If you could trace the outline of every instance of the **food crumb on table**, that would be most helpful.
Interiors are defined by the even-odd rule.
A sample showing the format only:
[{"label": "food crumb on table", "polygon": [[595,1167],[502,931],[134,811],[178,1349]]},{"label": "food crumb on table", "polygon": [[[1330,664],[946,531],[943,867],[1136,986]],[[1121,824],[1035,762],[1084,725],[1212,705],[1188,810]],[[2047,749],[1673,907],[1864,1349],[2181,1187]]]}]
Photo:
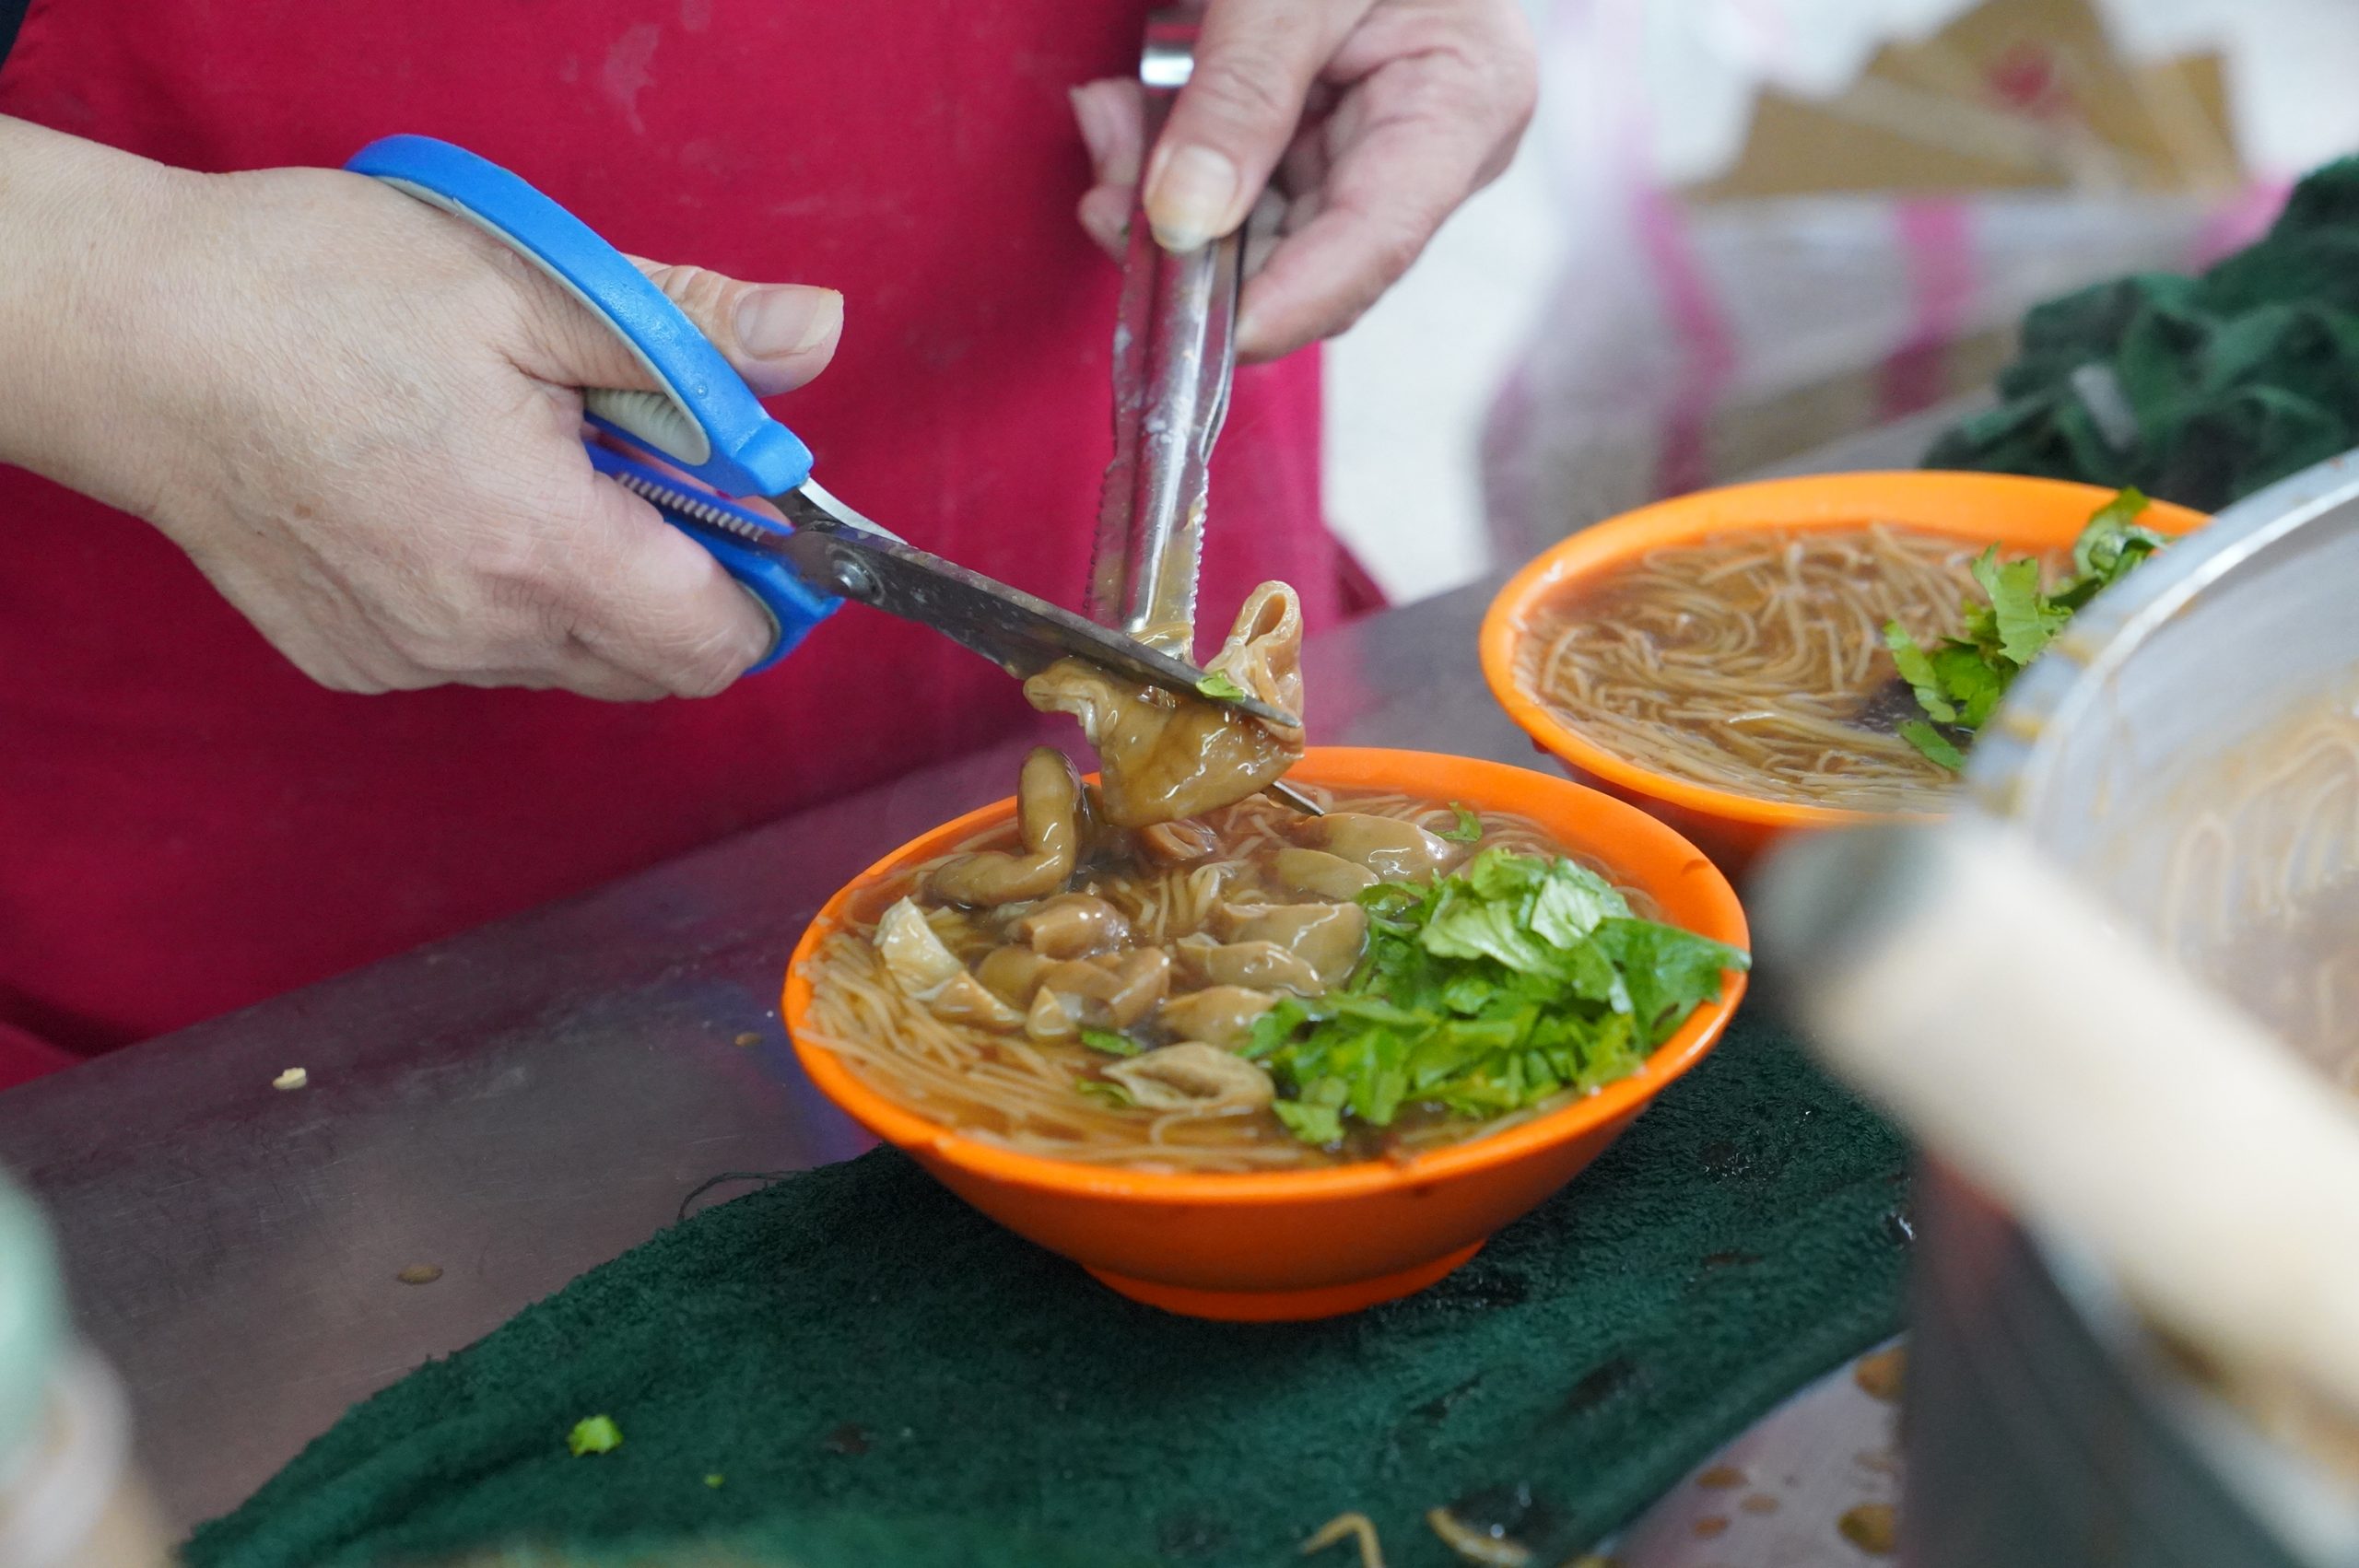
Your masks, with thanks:
[{"label": "food crumb on table", "polygon": [[751,1047],[761,1043],[762,1036],[758,1032],[747,1031],[737,1034],[734,1038],[734,1045],[743,1047]]},{"label": "food crumb on table", "polygon": [[271,1085],[278,1091],[290,1091],[302,1089],[308,1085],[308,1071],[300,1067],[293,1067],[286,1070],[274,1078]]},{"label": "food crumb on table", "polygon": [[1848,1510],[1837,1520],[1837,1529],[1844,1539],[1861,1550],[1872,1555],[1888,1556],[1896,1550],[1896,1515],[1894,1506],[1886,1504],[1863,1504]]},{"label": "food crumb on table", "polygon": [[431,1264],[416,1264],[402,1269],[395,1278],[401,1282],[409,1285],[429,1285],[443,1277],[443,1270],[439,1266]]},{"label": "food crumb on table", "polygon": [[617,1425],[611,1417],[603,1414],[585,1419],[576,1423],[567,1437],[568,1450],[575,1457],[608,1453],[622,1445],[623,1437]]},{"label": "food crumb on table", "polygon": [[1860,1389],[1877,1400],[1887,1403],[1897,1402],[1902,1391],[1906,1369],[1906,1347],[1895,1346],[1861,1358],[1853,1368],[1853,1380]]},{"label": "food crumb on table", "polygon": [[1746,1483],[1747,1478],[1743,1471],[1732,1466],[1718,1465],[1705,1470],[1696,1477],[1696,1485],[1712,1490],[1727,1490],[1741,1487]]},{"label": "food crumb on table", "polygon": [[1731,1520],[1723,1515],[1708,1515],[1696,1520],[1692,1527],[1694,1535],[1700,1539],[1715,1539],[1726,1533],[1730,1527]]}]

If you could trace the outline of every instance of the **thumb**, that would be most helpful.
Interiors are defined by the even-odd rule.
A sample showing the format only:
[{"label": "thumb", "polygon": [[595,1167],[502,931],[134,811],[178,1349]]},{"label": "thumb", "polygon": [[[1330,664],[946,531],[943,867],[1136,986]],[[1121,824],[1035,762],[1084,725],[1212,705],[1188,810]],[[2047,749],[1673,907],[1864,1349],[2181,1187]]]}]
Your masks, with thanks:
[{"label": "thumb", "polygon": [[693,265],[665,265],[633,256],[632,260],[722,352],[759,395],[768,396],[802,386],[824,370],[837,349],[844,320],[844,297],[834,289],[803,285],[747,283]]},{"label": "thumb", "polygon": [[1143,204],[1156,237],[1168,251],[1187,252],[1228,233],[1242,222],[1295,135],[1311,88],[1337,47],[1368,9],[1372,0],[1323,0],[1317,4],[1257,5],[1249,0],[1214,0],[1202,23],[1191,76],[1176,99],[1146,170]]},{"label": "thumb", "polygon": [[[812,286],[751,283],[693,265],[668,265],[631,256],[632,263],[673,301],[731,363],[757,395],[766,397],[798,388],[818,375],[832,359],[845,317],[843,296],[836,290]],[[530,369],[552,380],[633,389],[652,387],[647,370],[612,328],[553,284],[542,291],[534,326],[552,362]]]}]

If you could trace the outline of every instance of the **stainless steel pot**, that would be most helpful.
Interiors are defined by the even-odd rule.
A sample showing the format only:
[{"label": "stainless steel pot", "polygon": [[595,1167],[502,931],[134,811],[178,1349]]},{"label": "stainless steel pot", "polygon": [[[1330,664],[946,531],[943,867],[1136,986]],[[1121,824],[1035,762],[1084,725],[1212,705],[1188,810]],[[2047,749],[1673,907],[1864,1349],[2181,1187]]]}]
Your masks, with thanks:
[{"label": "stainless steel pot", "polygon": [[[2308,1457],[2267,1442],[2223,1398],[2186,1377],[2114,1289],[2065,1242],[2032,1236],[1949,1174],[1934,1169],[1923,1183],[1906,1437],[1909,1480],[1902,1533],[1914,1568],[2314,1568],[2359,1563],[2359,1498]],[[2026,673],[1977,747],[1970,778],[1985,810],[2013,820],[2161,945],[2185,955],[2200,937],[2186,922],[2165,923],[2168,852],[2198,808],[2183,785],[2189,773],[2359,671],[2359,453],[2300,474],[2239,505],[2083,613],[2052,653]]]}]

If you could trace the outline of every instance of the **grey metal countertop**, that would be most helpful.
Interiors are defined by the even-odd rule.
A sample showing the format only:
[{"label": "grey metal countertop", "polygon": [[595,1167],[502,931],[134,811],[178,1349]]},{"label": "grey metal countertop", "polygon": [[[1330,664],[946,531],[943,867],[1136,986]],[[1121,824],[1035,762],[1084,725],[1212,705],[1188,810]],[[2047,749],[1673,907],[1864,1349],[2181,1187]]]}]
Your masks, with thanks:
[{"label": "grey metal countertop", "polygon": [[[869,1140],[813,1092],[796,1069],[775,1014],[789,948],[823,899],[869,860],[952,813],[1007,793],[1023,742],[925,771],[747,834],[581,897],[475,930],[0,1095],[0,1163],[27,1177],[59,1226],[81,1325],[130,1387],[144,1457],[170,1516],[184,1525],[229,1509],[357,1399],[486,1333],[518,1310],[672,1222],[688,1192],[723,1172],[774,1172],[846,1158]],[[1495,580],[1367,620],[1315,641],[1307,657],[1316,738],[1326,743],[1399,744],[1522,763],[1534,754],[1483,686],[1473,636]],[[1879,1451],[1886,1440],[1844,1399],[1790,1406],[1782,1453]],[[1813,1506],[1745,1522],[1759,1536],[1781,1517],[1819,1519],[1807,1546],[1755,1542],[1747,1560],[1803,1568],[1854,1561]],[[1650,1519],[1627,1537],[1628,1568],[1677,1568],[1714,1562],[1708,1542]],[[402,1283],[399,1275],[421,1265],[442,1271],[430,1286]],[[309,1086],[280,1092],[273,1078],[301,1066]],[[1811,1467],[1771,1458],[1798,1479]]]}]

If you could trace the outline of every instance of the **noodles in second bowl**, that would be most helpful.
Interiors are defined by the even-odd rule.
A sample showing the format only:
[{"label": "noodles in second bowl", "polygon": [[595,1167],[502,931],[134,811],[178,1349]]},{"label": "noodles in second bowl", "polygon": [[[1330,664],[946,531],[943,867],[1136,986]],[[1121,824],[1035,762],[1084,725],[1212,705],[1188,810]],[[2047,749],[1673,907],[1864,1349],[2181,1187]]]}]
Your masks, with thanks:
[{"label": "noodles in second bowl", "polygon": [[[1708,491],[1649,507],[1574,534],[1520,573],[1493,603],[1482,636],[1486,681],[1517,722],[1573,771],[1656,813],[1731,868],[1741,867],[1779,832],[1890,814],[1932,815],[1943,811],[1952,778],[1895,730],[1919,714],[1885,647],[1884,625],[1896,622],[1920,643],[1955,632],[1973,558],[1994,544],[2003,555],[2058,562],[2111,493],[2095,487],[2006,475],[1904,472],[1795,478]],[[2204,521],[2185,509],[2152,502],[2139,521],[2169,535]]]}]

